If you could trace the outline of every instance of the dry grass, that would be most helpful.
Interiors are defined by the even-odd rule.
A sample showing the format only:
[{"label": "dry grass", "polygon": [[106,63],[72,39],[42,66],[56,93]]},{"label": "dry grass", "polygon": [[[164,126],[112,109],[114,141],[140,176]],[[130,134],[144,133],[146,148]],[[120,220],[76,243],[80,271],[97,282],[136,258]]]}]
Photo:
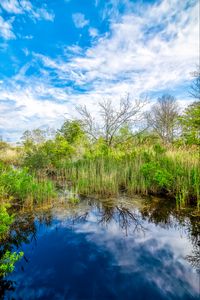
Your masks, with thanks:
[{"label": "dry grass", "polygon": [[0,149],[0,162],[1,160],[4,164],[11,165],[18,165],[20,160],[21,153],[21,149],[20,148],[12,147],[6,147],[8,148]]}]

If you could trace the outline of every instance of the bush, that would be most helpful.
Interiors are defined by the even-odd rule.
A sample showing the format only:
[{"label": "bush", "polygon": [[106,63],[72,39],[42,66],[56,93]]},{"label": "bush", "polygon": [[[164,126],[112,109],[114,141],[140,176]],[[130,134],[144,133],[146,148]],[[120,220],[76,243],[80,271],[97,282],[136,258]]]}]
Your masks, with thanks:
[{"label": "bush", "polygon": [[[4,276],[8,273],[12,272],[14,269],[14,264],[23,256],[23,252],[19,252],[19,253],[8,251],[7,249],[5,252],[2,246],[0,246],[0,253],[2,253],[2,255],[0,258],[0,276]],[[14,216],[12,214],[12,216],[8,214],[7,209],[10,206],[7,204],[0,204],[0,242],[5,239],[9,233],[10,227],[14,220]]]},{"label": "bush", "polygon": [[28,169],[26,168],[20,170],[9,167],[5,167],[0,166],[0,185],[1,197],[5,197],[7,198],[12,197],[17,200],[24,201],[27,199],[32,199],[33,201],[40,202],[46,199],[52,198],[56,196],[56,192],[53,183],[49,180],[38,181],[36,177],[28,173]]}]

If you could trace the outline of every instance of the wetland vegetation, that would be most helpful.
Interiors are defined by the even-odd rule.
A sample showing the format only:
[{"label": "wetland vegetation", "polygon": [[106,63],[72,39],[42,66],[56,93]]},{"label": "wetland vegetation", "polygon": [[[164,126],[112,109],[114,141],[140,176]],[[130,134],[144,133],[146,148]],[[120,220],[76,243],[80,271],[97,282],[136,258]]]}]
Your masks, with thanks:
[{"label": "wetland vegetation", "polygon": [[[57,215],[56,209],[64,205],[64,218],[67,223],[66,227],[68,231],[71,223],[78,224],[78,233],[91,224],[93,215],[96,230],[99,230],[104,223],[112,232],[112,227],[118,225],[127,236],[130,226],[135,233],[145,232],[145,226],[149,227],[153,234],[157,233],[156,226],[163,228],[163,233],[167,238],[171,248],[172,242],[170,236],[172,227],[186,228],[185,240],[189,235],[189,242],[185,242],[191,251],[185,251],[184,255],[179,250],[170,248],[172,252],[163,254],[163,258],[172,262],[171,255],[178,255],[188,261],[186,265],[181,262],[179,266],[191,274],[189,265],[199,269],[199,227],[200,181],[199,141],[200,127],[200,104],[198,100],[187,107],[181,116],[178,112],[176,100],[171,95],[163,95],[149,112],[145,111],[147,101],[130,101],[129,96],[121,100],[118,109],[114,108],[111,100],[99,102],[99,115],[94,118],[85,107],[78,107],[79,118],[66,120],[58,131],[36,129],[24,133],[19,144],[12,146],[3,141],[0,142],[0,245],[0,263],[1,291],[2,295],[13,289],[13,279],[19,281],[16,276],[24,280],[24,263],[30,250],[26,243],[33,245],[33,240],[42,233],[38,227],[40,223],[48,230],[56,225],[62,231],[61,209]],[[42,295],[34,294],[29,285],[17,288],[17,295],[23,297],[28,290],[31,300],[53,295],[51,291],[41,291]],[[198,293],[197,285],[184,278],[185,282],[195,299]],[[152,299],[154,294],[163,299],[169,296],[168,291],[162,298],[159,288],[155,291],[149,287],[149,294]],[[189,299],[189,294],[180,290],[177,299]],[[117,296],[106,286],[106,291],[104,297]],[[117,269],[116,273],[121,277],[120,263],[118,258],[116,263]],[[81,261],[82,266],[79,271],[83,275],[86,268],[86,262]],[[68,232],[70,238],[76,243],[77,235]],[[80,288],[80,296],[92,298],[92,294],[84,294]],[[58,254],[63,251],[63,236]],[[151,261],[155,254],[150,255],[149,250],[145,248]],[[55,284],[55,292],[60,294],[60,288]],[[119,296],[123,292],[124,286],[119,286]],[[101,262],[102,258],[98,256],[95,267]],[[163,268],[160,261],[151,263]],[[69,290],[64,292],[73,298],[73,294]],[[113,288],[116,283],[114,279],[109,288]],[[149,237],[157,246],[158,240]],[[17,264],[17,272],[10,275]],[[158,277],[157,271],[154,275],[155,283]],[[53,255],[52,266],[57,261]],[[175,299],[171,290],[170,299]],[[160,196],[160,200],[155,200],[155,196]],[[64,256],[64,264],[69,260]],[[46,243],[43,250],[48,251]],[[145,264],[148,264],[148,259],[144,258]],[[29,266],[26,270],[32,274]],[[106,232],[109,241],[111,236]],[[67,278],[70,273],[64,272]],[[93,288],[96,294],[95,281]],[[86,249],[93,246],[87,244]],[[160,251],[168,251],[161,247]],[[139,272],[135,278],[141,277]],[[178,235],[172,229],[172,234]],[[88,235],[87,229],[83,235]],[[128,246],[123,238],[124,245]],[[109,267],[104,259],[105,266]],[[47,275],[45,270],[40,271]],[[40,259],[44,257],[39,253]],[[179,272],[177,265],[175,271]],[[140,264],[138,259],[136,266]],[[177,276],[177,282],[181,279]],[[180,281],[177,286],[180,289]]]}]

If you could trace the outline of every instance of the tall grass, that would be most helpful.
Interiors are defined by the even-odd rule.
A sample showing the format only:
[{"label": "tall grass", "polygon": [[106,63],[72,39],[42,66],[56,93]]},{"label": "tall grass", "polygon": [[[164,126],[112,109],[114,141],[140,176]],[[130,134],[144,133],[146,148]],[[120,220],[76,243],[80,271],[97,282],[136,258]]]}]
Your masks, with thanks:
[{"label": "tall grass", "polygon": [[112,195],[116,195],[123,190],[130,194],[140,193],[145,195],[150,194],[166,194],[175,198],[182,205],[193,200],[197,201],[197,205],[200,206],[200,187],[199,189],[200,178],[199,163],[198,158],[191,159],[190,155],[183,157],[182,153],[172,152],[165,152],[160,149],[154,149],[152,148],[148,150],[138,151],[118,157],[111,155],[82,159],[75,162],[68,163],[65,167],[66,168],[60,172],[65,175],[72,188],[77,189],[80,194],[98,194],[106,196]]},{"label": "tall grass", "polygon": [[0,161],[7,165],[19,165],[21,152],[22,150],[21,148],[13,147],[12,147],[8,145],[6,147],[2,149],[0,147]]}]

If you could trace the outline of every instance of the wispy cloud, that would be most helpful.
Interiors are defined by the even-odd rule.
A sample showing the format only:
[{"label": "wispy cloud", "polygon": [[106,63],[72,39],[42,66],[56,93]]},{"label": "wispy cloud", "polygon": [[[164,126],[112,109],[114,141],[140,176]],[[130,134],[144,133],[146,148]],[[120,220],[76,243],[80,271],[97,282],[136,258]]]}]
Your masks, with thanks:
[{"label": "wispy cloud", "polygon": [[55,16],[52,12],[48,12],[45,8],[41,8],[37,9],[34,13],[34,11],[32,11],[32,17],[37,20],[42,20],[53,21],[55,17]]},{"label": "wispy cloud", "polygon": [[89,24],[89,20],[85,19],[85,15],[81,13],[76,13],[72,15],[72,18],[74,23],[77,28],[82,28]]},{"label": "wispy cloud", "polygon": [[[20,14],[23,13],[23,9],[21,5],[19,4],[18,0],[1,0],[1,3],[0,4],[3,9],[10,13],[16,14]],[[23,1],[22,1],[23,4],[25,2]],[[28,3],[28,1],[24,1],[26,2]]]},{"label": "wispy cloud", "polygon": [[48,11],[46,5],[40,5],[39,9],[37,4],[37,7],[36,5],[34,6],[31,1],[27,0],[20,0],[22,1],[16,0],[1,0],[0,5],[7,13],[14,14],[25,14],[35,20],[41,20],[43,19],[49,21],[53,21],[55,16],[54,17],[54,13],[52,11]]},{"label": "wispy cloud", "polygon": [[98,36],[98,30],[96,28],[90,27],[89,30],[89,35],[94,38]]},{"label": "wispy cloud", "polygon": [[13,31],[12,25],[13,19],[12,17],[10,20],[5,21],[1,15],[0,16],[0,37],[1,37],[7,40],[11,39],[15,39],[16,37]]},{"label": "wispy cloud", "polygon": [[[82,48],[79,44],[63,45],[63,55],[53,56],[33,52],[29,49],[24,48],[24,54],[31,60],[16,75],[8,79],[4,79],[0,85],[0,109],[5,112],[1,114],[0,127],[10,130],[12,126],[8,120],[15,119],[18,130],[15,134],[15,138],[26,128],[32,128],[48,124],[58,126],[63,120],[65,113],[75,114],[74,109],[76,104],[86,104],[94,113],[96,109],[95,104],[102,98],[110,97],[118,99],[127,92],[131,94],[133,98],[141,97],[145,95],[152,95],[153,98],[164,91],[172,92],[179,100],[187,101],[187,92],[184,88],[191,78],[190,72],[194,69],[198,59],[198,1],[190,1],[166,0],[160,1],[156,4],[141,5],[137,7],[132,5],[130,0],[123,0],[124,11],[120,13],[119,6],[113,5],[119,2],[110,1],[106,6],[104,14],[112,16],[109,20],[109,31],[103,34],[97,31],[96,27],[88,27],[88,31],[91,38],[90,46]],[[77,28],[82,28],[90,24],[83,14],[73,14],[73,20]],[[12,29],[12,24],[10,20],[10,26],[4,27],[4,38],[15,38]],[[35,68],[38,71],[32,72],[28,71]],[[0,28],[2,22],[0,18]],[[23,2],[28,5],[27,1]]]},{"label": "wispy cloud", "polygon": [[[15,31],[15,19],[20,15],[25,15],[32,19],[35,22],[39,20],[53,21],[55,16],[53,12],[48,10],[46,6],[47,5],[34,6],[31,1],[27,0],[1,0],[0,3],[0,37],[4,38],[6,40],[15,39],[16,37],[20,37],[27,39],[29,39],[33,37],[32,35],[26,35],[24,38],[21,34],[17,34]],[[2,12],[6,12],[9,16],[9,18],[6,17],[6,20],[3,16]]]},{"label": "wispy cloud", "polygon": [[173,0],[170,7],[168,1],[164,1],[159,4],[147,7],[143,14],[131,12],[122,16],[119,21],[112,22],[110,34],[99,38],[95,44],[80,55],[74,55],[70,61],[57,59],[52,59],[43,55],[37,56],[42,62],[44,67],[52,68],[57,74],[58,78],[66,79],[71,79],[78,86],[85,86],[90,85],[89,88],[98,93],[107,93],[112,94],[116,89],[116,93],[127,91],[132,91],[135,95],[139,95],[142,91],[147,93],[153,91],[172,88],[184,81],[190,79],[190,71],[194,68],[198,58],[198,43],[197,39],[198,29],[198,21],[197,4],[186,8],[184,3],[181,7],[180,2]]}]

